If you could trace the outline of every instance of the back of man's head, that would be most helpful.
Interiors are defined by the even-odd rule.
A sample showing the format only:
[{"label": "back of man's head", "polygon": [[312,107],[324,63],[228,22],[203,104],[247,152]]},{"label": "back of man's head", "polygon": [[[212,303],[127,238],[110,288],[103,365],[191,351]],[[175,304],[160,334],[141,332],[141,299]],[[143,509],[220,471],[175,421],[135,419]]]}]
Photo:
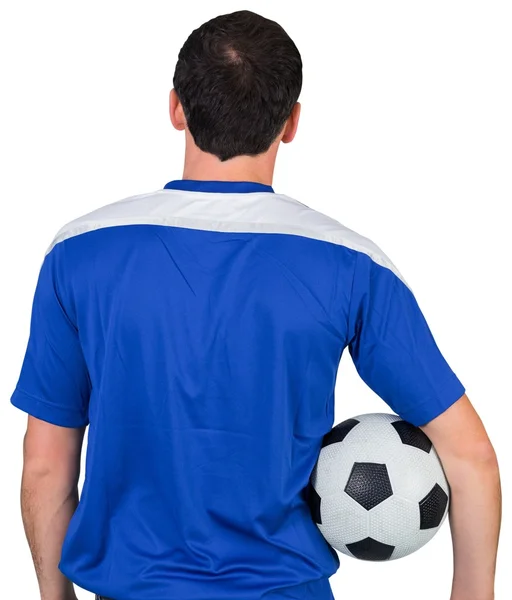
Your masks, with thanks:
[{"label": "back of man's head", "polygon": [[219,16],[205,23],[191,33],[180,51],[173,81],[174,88],[182,105],[188,128],[196,144],[202,151],[216,155],[222,162],[239,155],[255,156],[267,151],[282,129],[299,97],[302,84],[302,63],[300,54],[295,44],[280,25],[250,11],[240,11]]}]

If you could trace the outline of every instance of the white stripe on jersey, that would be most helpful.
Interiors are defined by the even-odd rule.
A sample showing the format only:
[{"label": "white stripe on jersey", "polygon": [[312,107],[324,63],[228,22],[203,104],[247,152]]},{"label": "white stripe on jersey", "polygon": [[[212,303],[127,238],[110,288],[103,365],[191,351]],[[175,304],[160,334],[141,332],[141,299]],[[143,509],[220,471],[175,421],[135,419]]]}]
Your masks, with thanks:
[{"label": "white stripe on jersey", "polygon": [[346,227],[337,221],[317,211],[286,195],[269,192],[226,193],[186,191],[170,189],[161,189],[154,192],[132,196],[104,206],[73,220],[60,229],[46,252],[47,255],[56,244],[69,238],[97,229],[116,226],[140,224],[160,225],[212,231],[247,233],[277,233],[301,236],[337,244],[366,254],[376,263],[389,269],[407,285],[406,281],[396,267],[380,248],[371,240]]}]

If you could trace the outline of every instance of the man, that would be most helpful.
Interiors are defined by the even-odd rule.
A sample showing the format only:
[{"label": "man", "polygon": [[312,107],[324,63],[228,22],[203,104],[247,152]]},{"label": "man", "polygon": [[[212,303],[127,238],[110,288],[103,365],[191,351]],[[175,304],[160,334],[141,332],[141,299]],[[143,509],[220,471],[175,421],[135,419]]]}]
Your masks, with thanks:
[{"label": "man", "polygon": [[[329,581],[340,561],[312,520],[304,493],[324,436],[333,427],[335,378],[341,354],[347,347],[363,380],[400,416],[425,430],[441,456],[452,491],[451,525],[455,561],[451,600],[491,600],[500,520],[500,493],[498,467],[492,445],[461,384],[441,354],[412,293],[394,264],[374,243],[271,187],[278,146],[293,141],[299,119],[302,66],[299,52],[282,27],[247,10],[213,19],[192,33],[179,53],[170,100],[170,116],[175,129],[185,132],[186,150],[183,179],[169,182],[164,188],[107,205],[64,226],[47,249],[35,292],[29,342],[12,403],[29,414],[24,446],[22,513],[43,600],[75,599],[72,582],[105,598],[124,600],[222,600],[333,599]],[[89,424],[86,477],[79,504],[77,486],[82,438]]]}]

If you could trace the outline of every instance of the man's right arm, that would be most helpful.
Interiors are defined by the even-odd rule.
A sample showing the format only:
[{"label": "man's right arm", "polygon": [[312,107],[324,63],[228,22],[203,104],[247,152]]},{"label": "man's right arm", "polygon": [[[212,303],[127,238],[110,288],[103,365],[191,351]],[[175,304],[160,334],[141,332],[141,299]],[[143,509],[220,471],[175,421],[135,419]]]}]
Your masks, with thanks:
[{"label": "man's right arm", "polygon": [[439,455],[451,489],[450,520],[454,553],[454,570],[451,600],[493,600],[496,560],[501,514],[501,497],[499,471],[494,450],[481,421],[466,395],[464,387],[441,353],[413,293],[389,259],[382,253],[379,260],[385,267],[360,252],[356,257],[348,323],[349,350],[357,370],[363,380],[403,419],[423,429],[429,437]]},{"label": "man's right arm", "polygon": [[449,516],[454,554],[454,570],[451,600],[494,600],[494,580],[501,516],[501,490],[498,464],[494,450],[483,425],[466,394],[440,415],[421,428],[431,440],[438,453],[451,489],[451,499]]}]

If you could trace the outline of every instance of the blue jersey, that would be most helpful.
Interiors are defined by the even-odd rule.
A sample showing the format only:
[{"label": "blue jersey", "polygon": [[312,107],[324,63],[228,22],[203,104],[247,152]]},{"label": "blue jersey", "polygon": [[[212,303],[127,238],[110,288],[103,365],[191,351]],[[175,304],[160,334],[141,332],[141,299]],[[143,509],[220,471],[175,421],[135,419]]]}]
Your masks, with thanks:
[{"label": "blue jersey", "polygon": [[464,388],[440,352],[409,285],[388,257],[371,241],[311,208],[260,183],[178,180],[152,193],[134,196],[103,207],[73,221],[59,231],[45,254],[34,297],[29,341],[12,404],[36,417],[63,427],[89,427],[84,486],[63,545],[60,568],[68,578],[89,591],[120,600],[332,600],[329,578],[339,567],[339,557],[322,536],[311,515],[305,492],[325,434],[334,426],[334,385],[342,352],[347,348],[362,379],[402,418],[418,426],[430,421],[463,395]]}]

